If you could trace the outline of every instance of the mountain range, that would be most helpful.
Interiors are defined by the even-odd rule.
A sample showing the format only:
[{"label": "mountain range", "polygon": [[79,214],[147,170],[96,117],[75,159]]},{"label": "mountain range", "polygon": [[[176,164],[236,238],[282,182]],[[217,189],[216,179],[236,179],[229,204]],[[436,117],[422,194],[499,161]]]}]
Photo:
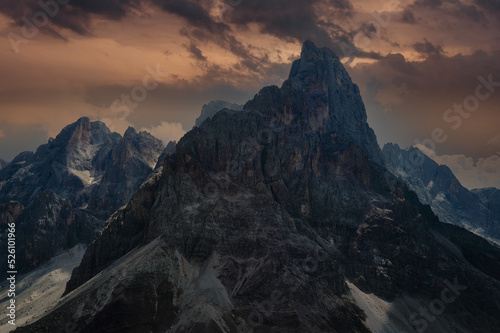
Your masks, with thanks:
[{"label": "mountain range", "polygon": [[[486,219],[498,215],[499,190],[493,189],[466,191],[449,170],[427,159],[414,170],[405,169],[406,151],[392,144],[380,149],[374,131],[368,126],[366,111],[359,91],[335,53],[306,41],[284,84],[264,88],[241,108],[221,104],[203,112],[206,116],[178,142],[165,146],[147,134],[129,129],[123,137],[105,130],[102,123],[82,119],[32,154],[25,152],[0,171],[1,220],[13,219],[22,225],[38,221],[36,230],[53,232],[35,239],[68,239],[85,233],[71,228],[81,225],[94,232],[109,217],[87,249],[78,267],[74,269],[59,302],[37,320],[15,330],[19,332],[425,332],[497,332],[500,328],[500,247],[465,229],[493,238],[497,237],[495,223]],[[61,216],[52,230],[41,216]],[[78,214],[89,217],[84,224],[77,221]],[[27,258],[28,268],[37,265]],[[45,208],[57,207],[57,214]]]},{"label": "mountain range", "polygon": [[[48,261],[55,255],[80,243],[88,244],[92,241],[112,213],[127,203],[139,186],[153,170],[164,147],[163,143],[146,132],[137,133],[133,128],[128,128],[123,137],[117,133],[112,133],[102,122],[92,122],[87,118],[81,118],[76,122],[64,128],[58,136],[38,148],[35,153],[25,152],[20,154],[10,163],[0,170],[0,232],[4,233],[8,222],[15,222],[17,226],[16,237],[24,241],[19,243],[17,253],[17,268],[20,273],[25,273]],[[4,246],[5,236],[0,241],[0,245]],[[6,260],[6,252],[2,252],[2,258]],[[2,271],[2,277],[7,271]]]}]

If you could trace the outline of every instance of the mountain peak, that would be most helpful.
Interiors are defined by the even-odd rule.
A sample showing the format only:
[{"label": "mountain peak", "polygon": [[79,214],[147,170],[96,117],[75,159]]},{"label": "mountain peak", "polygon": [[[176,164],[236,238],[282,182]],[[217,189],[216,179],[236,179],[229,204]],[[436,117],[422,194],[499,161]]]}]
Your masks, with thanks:
[{"label": "mountain peak", "polygon": [[338,56],[331,50],[325,47],[323,48],[318,48],[314,43],[310,41],[306,41],[303,45],[301,51],[301,59],[304,61],[309,62],[317,60],[320,58],[326,59],[327,58],[338,59]]},{"label": "mountain peak", "polygon": [[104,123],[97,121],[93,122],[87,117],[81,117],[75,122],[67,126],[57,135],[55,139],[50,140],[50,144],[66,146],[68,144],[80,142],[84,142],[92,144],[101,144],[111,132]]},{"label": "mountain peak", "polygon": [[200,116],[195,120],[195,126],[199,126],[207,119],[212,118],[215,114],[223,109],[228,109],[236,111],[241,111],[244,107],[241,105],[220,100],[216,100],[203,105]]},{"label": "mountain peak", "polygon": [[90,119],[87,117],[86,116],[79,118],[75,123],[75,124],[82,125],[90,124]]},{"label": "mountain peak", "polygon": [[371,159],[379,164],[383,163],[382,154],[374,132],[368,125],[366,110],[357,85],[353,83],[348,73],[334,52],[326,48],[318,48],[312,42],[306,41],[302,48],[301,58],[293,62],[288,81],[287,79],[280,89],[276,87],[267,87],[261,90],[254,98],[245,105],[245,110],[255,110],[278,118],[278,120],[291,119],[302,127],[303,131],[314,131],[320,133],[335,134],[357,144],[367,152]]},{"label": "mountain peak", "polygon": [[134,128],[129,126],[125,133],[124,132],[124,137],[132,137],[136,135],[137,133],[137,132]]}]

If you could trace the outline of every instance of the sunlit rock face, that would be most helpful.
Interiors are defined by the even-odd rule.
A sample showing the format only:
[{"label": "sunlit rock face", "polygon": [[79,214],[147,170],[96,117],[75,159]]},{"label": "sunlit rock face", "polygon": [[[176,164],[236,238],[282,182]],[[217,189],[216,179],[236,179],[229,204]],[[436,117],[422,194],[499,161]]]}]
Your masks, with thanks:
[{"label": "sunlit rock face", "polygon": [[[39,321],[16,332],[65,332],[69,327],[87,332],[371,332],[365,314],[357,302],[364,293],[383,300],[386,307],[378,325],[387,325],[399,332],[413,332],[425,323],[432,332],[454,331],[483,332],[500,327],[499,307],[500,251],[482,239],[460,228],[440,223],[429,207],[421,204],[416,194],[387,170],[374,134],[367,124],[365,110],[358,90],[334,53],[306,42],[300,59],[293,64],[289,79],[280,87],[265,87],[240,111],[222,110],[186,134],[166,157],[163,167],[144,182],[126,206],[113,214],[95,241],[90,244],[79,267],[74,270],[61,305]],[[458,284],[454,298],[440,314],[422,322],[419,308],[440,297],[448,282]]]}]

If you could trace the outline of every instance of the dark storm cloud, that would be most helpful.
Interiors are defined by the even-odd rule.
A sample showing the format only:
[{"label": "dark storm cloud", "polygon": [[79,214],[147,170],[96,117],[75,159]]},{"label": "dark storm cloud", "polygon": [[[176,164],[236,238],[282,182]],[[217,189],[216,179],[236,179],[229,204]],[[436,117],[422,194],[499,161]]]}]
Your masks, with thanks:
[{"label": "dark storm cloud", "polygon": [[[213,43],[221,48],[230,52],[239,59],[234,69],[240,71],[244,70],[261,74],[265,73],[266,69],[270,64],[269,57],[267,53],[268,51],[262,48],[258,48],[251,45],[246,45],[239,41],[231,31],[227,31],[217,34],[211,33],[204,29],[201,29],[196,27],[186,26],[181,29],[181,34],[189,38],[192,44],[202,44]],[[207,71],[207,65],[203,63],[202,68]]]},{"label": "dark storm cloud", "polygon": [[418,0],[413,4],[416,6],[428,7],[433,9],[442,7],[443,3],[443,1],[441,0]]},{"label": "dark storm cloud", "polygon": [[109,18],[118,19],[122,18],[133,8],[138,8],[140,5],[140,0],[72,0],[68,3],[73,7],[80,8],[85,12],[102,15]]},{"label": "dark storm cloud", "polygon": [[185,0],[151,0],[163,10],[165,11],[179,16],[186,20],[190,25],[206,29],[212,33],[221,33],[230,29],[226,24],[214,21],[214,20],[209,14],[207,8],[203,7],[202,3],[206,3],[206,1],[202,1],[198,2]]},{"label": "dark storm cloud", "polygon": [[[309,1],[295,0],[277,0],[273,1],[261,0],[253,0],[251,1],[243,1],[236,6],[230,6],[230,1],[226,5],[227,9],[223,15],[224,22],[231,23],[239,27],[247,28],[251,24],[257,24],[262,32],[279,38],[286,41],[300,41],[311,40],[322,46],[326,46],[334,49],[341,54],[338,42],[347,39],[349,44],[353,44],[347,32],[337,25],[333,24],[325,25],[321,23],[317,13],[317,6],[326,6],[345,16],[350,16],[353,12],[353,7],[349,0],[313,0]],[[227,48],[235,55],[242,58],[241,64],[249,69],[257,67],[262,59],[253,55],[251,51],[237,40],[234,33],[227,24],[215,21],[209,14],[210,7],[214,4],[209,1],[194,2],[190,1],[168,0],[154,0],[152,1],[166,11],[177,15],[185,19],[188,24],[183,33],[200,41],[214,41],[220,46]],[[375,54],[365,54],[357,49],[356,52],[367,57],[378,56]]]},{"label": "dark storm cloud", "polygon": [[[460,153],[476,158],[489,156],[494,153],[494,148],[485,144],[498,132],[500,96],[500,89],[496,88],[487,99],[481,102],[477,111],[462,119],[457,130],[451,127],[459,122],[444,120],[445,111],[452,108],[454,104],[461,104],[469,96],[474,96],[477,87],[480,83],[477,77],[490,78],[495,82],[500,82],[500,52],[491,52],[477,51],[470,55],[459,55],[448,57],[442,55],[428,58],[423,61],[410,61],[398,54],[388,55],[376,63],[357,66],[349,70],[355,82],[359,83],[369,114],[369,119],[374,120],[376,132],[383,137],[381,141],[398,141],[406,145],[414,145],[416,139],[422,140],[429,136],[434,128],[443,128],[449,137],[447,141],[438,147],[438,151],[449,154]],[[384,137],[384,129],[388,127],[405,129],[395,138]]]},{"label": "dark storm cloud", "polygon": [[[72,0],[66,5],[60,5],[54,0],[42,0],[41,4],[52,3],[47,7],[51,12],[55,8],[53,4],[57,3],[57,15],[49,15],[52,23],[57,26],[69,29],[80,34],[85,35],[90,33],[90,20],[92,15],[98,15],[109,19],[116,20],[124,18],[131,10],[140,8],[142,2],[152,2],[164,11],[174,14],[186,20],[189,25],[196,26],[207,30],[212,33],[220,33],[229,29],[224,23],[216,22],[211,18],[206,8],[200,3],[194,1],[180,0],[78,0]],[[33,16],[33,14],[44,10],[40,4],[40,0],[28,0],[0,4],[0,11],[15,20],[16,24],[23,25],[22,17],[26,17],[30,20]]]},{"label": "dark storm cloud", "polygon": [[53,24],[57,26],[65,28],[73,31],[81,35],[86,35],[90,34],[91,26],[91,19],[90,15],[80,8],[72,7],[67,6],[62,8],[59,14],[51,18]]},{"label": "dark storm cloud", "polygon": [[479,23],[486,22],[486,18],[483,12],[479,10],[475,6],[471,5],[460,5],[456,10],[456,15],[459,17],[465,17],[475,22]]},{"label": "dark storm cloud", "polygon": [[415,16],[413,12],[407,9],[406,8],[403,12],[401,19],[401,23],[402,22],[410,24],[414,24],[416,23],[416,19]]},{"label": "dark storm cloud", "polygon": [[207,59],[203,54],[201,50],[193,43],[188,44],[190,45],[185,45],[186,50],[190,53],[193,58],[200,61],[206,61]]},{"label": "dark storm cloud", "polygon": [[[20,1],[4,3],[0,5],[0,12],[13,19],[16,25],[25,25],[25,19],[31,22],[35,13],[46,13],[51,23],[56,26],[69,29],[79,34],[85,35],[90,33],[90,23],[91,15],[99,15],[111,19],[121,19],[133,8],[138,8],[140,5],[140,0],[72,0],[66,5],[60,5],[56,0],[27,0],[25,1]],[[45,30],[53,34],[54,30],[49,26]]]},{"label": "dark storm cloud", "polygon": [[[436,11],[440,11],[444,13],[451,14],[461,19],[465,19],[470,20],[477,23],[486,23],[486,18],[483,12],[474,5],[468,5],[459,0],[419,0],[415,2],[409,7],[416,9],[422,8],[426,8],[431,9]],[[492,3],[492,0],[475,0],[478,2]]]},{"label": "dark storm cloud", "polygon": [[496,12],[500,12],[500,1],[496,0],[475,0],[475,3],[484,8],[488,10]]},{"label": "dark storm cloud", "polygon": [[4,2],[0,3],[0,12],[1,12],[10,17],[22,17],[25,11],[25,3],[20,1],[17,1],[13,2]]},{"label": "dark storm cloud", "polygon": [[[198,40],[212,40],[217,39],[219,45],[225,44],[232,53],[242,58],[241,65],[250,68],[255,68],[261,59],[255,57],[245,46],[240,45],[228,23],[245,28],[254,23],[258,25],[262,33],[266,33],[287,41],[295,41],[302,42],[310,40],[321,46],[330,47],[341,57],[346,55],[345,48],[340,47],[341,42],[349,46],[349,56],[353,53],[359,57],[378,59],[380,55],[375,52],[366,53],[356,48],[352,40],[355,33],[343,30],[338,24],[325,23],[325,19],[320,18],[322,8],[326,8],[332,13],[326,21],[335,21],[336,16],[349,17],[354,14],[354,9],[349,0],[313,0],[309,1],[295,0],[277,0],[273,1],[263,0],[244,1],[237,6],[232,7],[226,4],[230,10],[225,10],[223,22],[209,15],[213,1],[175,0],[72,0],[66,5],[60,7],[57,15],[50,18],[53,26],[47,26],[46,30],[57,36],[54,27],[63,27],[82,35],[91,34],[91,19],[94,14],[114,20],[122,19],[132,10],[140,7],[142,3],[152,3],[164,11],[175,15],[183,19],[186,24],[184,32],[189,31],[187,35]],[[38,0],[29,0],[21,2],[16,2],[0,5],[0,11],[14,19],[18,25],[22,25],[22,17],[27,16],[28,18],[41,9]],[[372,28],[371,33],[377,33]],[[65,38],[59,34],[58,38]]]},{"label": "dark storm cloud", "polygon": [[[346,0],[334,0],[325,2],[317,0],[306,1],[298,0],[278,0],[274,1],[262,0],[253,0],[251,1],[245,1],[227,16],[230,22],[237,25],[244,26],[254,23],[258,24],[262,33],[266,33],[287,41],[291,41],[295,40],[301,42],[306,40],[310,40],[321,46],[327,46],[338,50],[338,46],[336,40],[346,36],[346,32],[337,25],[333,24],[326,25],[321,22],[317,14],[317,6],[328,6],[329,9],[334,9],[346,17],[352,14],[353,8],[350,2]],[[335,21],[332,16],[329,21]]]},{"label": "dark storm cloud", "polygon": [[430,42],[426,39],[425,38],[424,42],[420,42],[413,44],[413,46],[414,50],[422,54],[429,55],[439,55],[443,54],[443,48],[439,45],[435,45]]}]

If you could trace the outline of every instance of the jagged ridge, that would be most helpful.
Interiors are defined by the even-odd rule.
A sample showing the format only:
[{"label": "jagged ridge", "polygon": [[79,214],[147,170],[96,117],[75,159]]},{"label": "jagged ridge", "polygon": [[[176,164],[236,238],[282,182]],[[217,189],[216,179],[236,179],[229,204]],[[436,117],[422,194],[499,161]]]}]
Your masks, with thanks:
[{"label": "jagged ridge", "polygon": [[[457,280],[468,287],[433,324],[436,331],[460,329],[476,333],[500,327],[498,316],[499,277],[483,263],[475,263],[479,253],[490,252],[486,262],[497,266],[500,257],[487,242],[464,258],[454,244],[474,242],[475,236],[467,232],[445,230],[429,208],[420,204],[416,195],[386,170],[374,135],[366,123],[366,116],[359,93],[333,52],[305,43],[300,61],[294,64],[289,79],[281,87],[266,87],[239,112],[224,110],[186,134],[177,145],[175,153],[168,156],[163,169],[144,183],[126,207],[114,214],[96,240],[91,244],[67,286],[67,296],[59,307],[37,323],[16,331],[62,332],[65,324],[72,324],[83,331],[178,332],[369,332],[363,321],[365,316],[350,296],[346,278],[365,292],[371,292],[393,302],[388,318],[400,330],[414,330],[407,317],[441,293],[444,279]],[[491,306],[486,312],[482,304]]]}]

